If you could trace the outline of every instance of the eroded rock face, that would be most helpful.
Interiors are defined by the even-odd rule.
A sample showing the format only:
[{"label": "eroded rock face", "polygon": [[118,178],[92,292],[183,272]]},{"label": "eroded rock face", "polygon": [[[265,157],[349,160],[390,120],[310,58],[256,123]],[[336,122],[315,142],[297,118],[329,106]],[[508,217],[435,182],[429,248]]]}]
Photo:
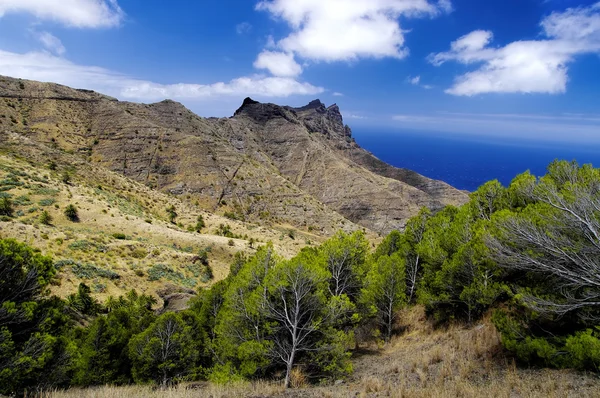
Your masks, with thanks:
[{"label": "eroded rock face", "polygon": [[6,117],[0,119],[0,129],[18,132],[45,143],[78,153],[86,160],[162,190],[199,203],[211,211],[228,211],[252,221],[294,226],[329,235],[340,229],[353,230],[361,226],[383,234],[400,227],[424,205],[435,210],[447,204],[462,204],[468,199],[466,194],[442,182],[429,179],[409,170],[399,169],[386,164],[358,146],[352,137],[351,129],[344,124],[338,105],[327,106],[317,99],[302,108],[296,108],[260,103],[247,97],[232,118],[201,118],[176,102],[168,100],[149,105],[123,102],[92,92],[72,89],[59,85],[0,78],[0,110]]}]

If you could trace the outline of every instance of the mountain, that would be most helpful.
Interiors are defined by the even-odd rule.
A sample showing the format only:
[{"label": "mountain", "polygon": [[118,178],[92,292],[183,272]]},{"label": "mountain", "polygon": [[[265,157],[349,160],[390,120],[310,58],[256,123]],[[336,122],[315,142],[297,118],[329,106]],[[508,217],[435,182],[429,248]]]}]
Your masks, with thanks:
[{"label": "mountain", "polygon": [[355,142],[350,128],[344,125],[338,105],[326,107],[319,99],[299,108],[260,103],[247,98],[231,118],[201,118],[176,102],[168,100],[149,105],[125,102],[87,90],[78,90],[55,84],[35,82],[2,77],[0,83],[0,126],[2,130],[20,134],[36,142],[78,155],[92,165],[104,168],[213,212],[266,225],[286,225],[328,236],[339,229],[356,229],[356,225],[383,234],[400,227],[423,206],[436,210],[448,204],[463,204],[468,195],[440,181],[431,180],[412,171],[393,167],[382,162]]}]

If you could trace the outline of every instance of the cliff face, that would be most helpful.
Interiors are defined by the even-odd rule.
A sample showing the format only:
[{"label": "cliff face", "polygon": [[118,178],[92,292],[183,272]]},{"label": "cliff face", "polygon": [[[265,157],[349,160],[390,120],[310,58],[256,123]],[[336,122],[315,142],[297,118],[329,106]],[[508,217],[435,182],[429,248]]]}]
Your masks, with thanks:
[{"label": "cliff face", "polygon": [[13,131],[43,143],[78,153],[88,161],[200,205],[212,211],[234,213],[241,218],[271,224],[288,224],[329,235],[338,229],[355,229],[357,224],[383,234],[401,226],[423,206],[438,209],[447,204],[461,204],[467,200],[467,195],[442,182],[429,179],[411,171],[391,167],[356,145],[337,105],[327,107],[317,99],[301,109],[256,102],[247,98],[232,118],[201,118],[176,102],[168,100],[149,105],[123,102],[92,92],[51,84],[0,78],[0,128],[5,131]]}]

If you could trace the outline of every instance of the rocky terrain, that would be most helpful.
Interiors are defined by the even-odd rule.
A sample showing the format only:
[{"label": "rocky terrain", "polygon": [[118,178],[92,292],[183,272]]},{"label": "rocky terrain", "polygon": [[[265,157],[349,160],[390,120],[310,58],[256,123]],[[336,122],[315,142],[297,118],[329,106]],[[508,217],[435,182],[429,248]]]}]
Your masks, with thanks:
[{"label": "rocky terrain", "polygon": [[77,155],[90,164],[107,169],[213,212],[272,226],[290,226],[321,235],[329,235],[340,229],[352,230],[360,227],[382,234],[400,227],[423,206],[436,210],[447,204],[460,204],[466,202],[467,194],[439,181],[429,179],[414,172],[389,166],[361,148],[352,137],[351,129],[344,125],[339,108],[335,105],[327,107],[317,99],[301,109],[260,103],[247,98],[232,118],[201,118],[178,103],[168,100],[149,105],[124,102],[87,90],[77,90],[58,85],[1,77],[0,82],[0,130],[16,133],[42,144]]}]

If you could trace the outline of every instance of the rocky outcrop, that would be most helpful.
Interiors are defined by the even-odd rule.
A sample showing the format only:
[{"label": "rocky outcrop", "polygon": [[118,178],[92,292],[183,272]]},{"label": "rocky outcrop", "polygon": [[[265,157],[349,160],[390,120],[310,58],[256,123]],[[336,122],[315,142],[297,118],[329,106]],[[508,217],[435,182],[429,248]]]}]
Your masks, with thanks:
[{"label": "rocky outcrop", "polygon": [[353,230],[361,226],[383,234],[400,227],[424,205],[436,210],[447,204],[460,204],[466,201],[467,195],[442,182],[429,179],[409,170],[399,169],[386,164],[356,144],[349,127],[345,126],[338,105],[327,106],[317,99],[304,107],[296,108],[261,103],[247,98],[231,118],[201,118],[178,103],[169,100],[150,105],[121,102],[94,92],[75,90],[60,85],[0,78],[0,129],[13,131],[58,148],[80,154],[85,160],[123,174],[148,185],[198,203],[211,211],[226,212],[247,220],[276,225],[290,225],[323,234],[330,234],[339,229]]}]

